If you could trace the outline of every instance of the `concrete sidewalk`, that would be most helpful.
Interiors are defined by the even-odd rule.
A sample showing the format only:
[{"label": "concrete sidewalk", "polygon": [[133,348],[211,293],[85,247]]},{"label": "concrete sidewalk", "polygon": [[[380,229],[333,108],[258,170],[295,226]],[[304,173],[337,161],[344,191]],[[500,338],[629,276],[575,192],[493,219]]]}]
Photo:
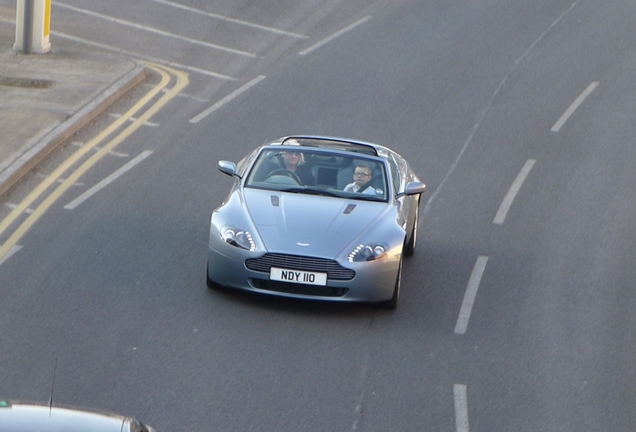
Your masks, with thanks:
[{"label": "concrete sidewalk", "polygon": [[86,50],[75,50],[52,47],[51,53],[26,55],[13,51],[13,41],[0,40],[0,196],[4,193],[57,146],[105,110],[130,89],[146,79],[144,63],[111,53]]}]

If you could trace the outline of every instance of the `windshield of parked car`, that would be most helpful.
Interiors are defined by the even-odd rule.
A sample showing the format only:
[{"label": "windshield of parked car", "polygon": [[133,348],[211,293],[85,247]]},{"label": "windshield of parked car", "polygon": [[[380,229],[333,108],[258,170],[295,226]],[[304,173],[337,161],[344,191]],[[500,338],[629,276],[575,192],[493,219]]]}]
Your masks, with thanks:
[{"label": "windshield of parked car", "polygon": [[341,152],[296,146],[264,148],[253,163],[244,187],[311,195],[323,195],[341,198],[377,201],[387,201],[388,196],[385,165],[382,159],[354,153]]}]

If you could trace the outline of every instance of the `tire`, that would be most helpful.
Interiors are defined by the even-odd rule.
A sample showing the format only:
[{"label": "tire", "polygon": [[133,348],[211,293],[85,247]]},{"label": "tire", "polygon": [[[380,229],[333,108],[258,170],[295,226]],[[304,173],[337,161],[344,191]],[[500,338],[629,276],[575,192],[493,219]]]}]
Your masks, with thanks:
[{"label": "tire", "polygon": [[415,252],[416,247],[418,230],[419,214],[419,201],[417,206],[416,206],[414,222],[408,242],[404,245],[404,256],[412,256]]},{"label": "tire", "polygon": [[400,260],[393,293],[392,298],[386,301],[379,303],[382,308],[390,310],[394,310],[397,308],[399,300],[401,288],[402,261],[401,257]]}]

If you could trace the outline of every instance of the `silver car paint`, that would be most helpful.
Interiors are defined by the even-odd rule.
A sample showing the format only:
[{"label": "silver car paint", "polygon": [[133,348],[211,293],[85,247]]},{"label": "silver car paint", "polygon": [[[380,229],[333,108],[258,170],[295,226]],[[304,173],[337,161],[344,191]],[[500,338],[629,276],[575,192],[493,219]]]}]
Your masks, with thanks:
[{"label": "silver car paint", "polygon": [[[267,249],[273,251],[287,251],[287,253],[325,257],[333,257],[338,255],[364,230],[373,223],[386,207],[385,203],[370,202],[339,199],[329,197],[284,193],[254,189],[244,191],[247,208]],[[272,196],[277,197],[278,205],[272,205]],[[356,225],[358,229],[352,229],[352,224]]]},{"label": "silver car paint", "polygon": [[85,432],[89,431],[102,432],[122,432],[141,431],[156,432],[153,428],[147,425],[140,424],[136,419],[104,411],[55,404],[51,406],[47,404],[12,400],[13,401],[2,401],[4,406],[0,408],[0,432],[29,432],[33,431],[52,432]]}]

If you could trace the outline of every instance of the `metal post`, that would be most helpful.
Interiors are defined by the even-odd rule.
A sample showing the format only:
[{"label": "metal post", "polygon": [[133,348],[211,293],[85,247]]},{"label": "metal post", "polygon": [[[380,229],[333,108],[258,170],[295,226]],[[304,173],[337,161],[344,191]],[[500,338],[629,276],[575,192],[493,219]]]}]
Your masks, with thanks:
[{"label": "metal post", "polygon": [[50,32],[51,0],[17,0],[16,9],[16,17],[15,42],[12,50],[26,54],[31,54],[35,53],[42,54],[49,52],[51,48],[49,40]]},{"label": "metal post", "polygon": [[25,0],[24,7],[24,14],[23,37],[23,47],[22,52],[25,54],[32,54],[33,36],[33,26],[34,4],[34,0]]}]

